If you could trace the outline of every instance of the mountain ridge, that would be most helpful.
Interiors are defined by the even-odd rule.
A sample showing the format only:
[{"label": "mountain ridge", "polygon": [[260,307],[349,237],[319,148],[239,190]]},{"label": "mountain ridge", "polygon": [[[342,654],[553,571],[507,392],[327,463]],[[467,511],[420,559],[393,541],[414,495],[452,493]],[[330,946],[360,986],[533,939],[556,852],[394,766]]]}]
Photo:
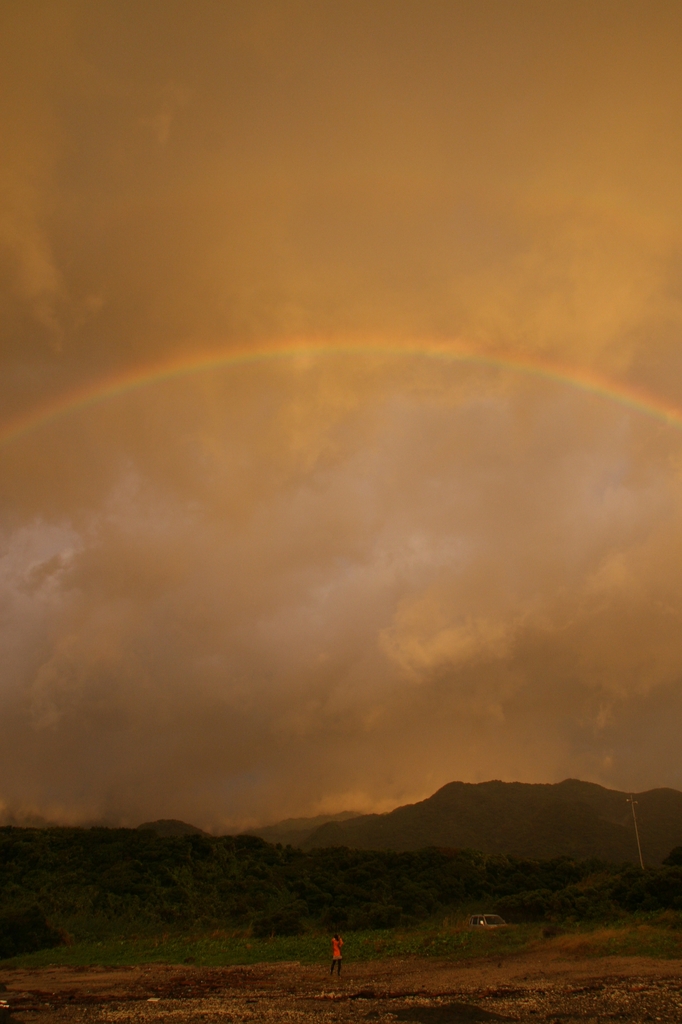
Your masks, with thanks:
[{"label": "mountain ridge", "polygon": [[177,819],[159,819],[152,822],[146,822],[141,824],[136,827],[136,831],[151,831],[162,837],[180,836],[189,835],[210,835],[207,832],[193,825]]},{"label": "mountain ridge", "polygon": [[[343,846],[358,849],[391,849],[401,852],[432,846],[476,849],[488,854],[501,854],[542,859],[560,856],[595,858],[616,862],[639,862],[631,805],[627,802],[630,794],[575,779],[566,779],[559,783],[508,783],[497,780],[481,783],[450,782],[422,801],[401,806],[384,814],[368,814],[325,822],[305,833],[302,827],[306,819],[299,819],[297,843],[304,849]],[[659,865],[674,846],[682,845],[682,792],[669,788],[659,788],[635,794],[644,862]],[[262,835],[265,830],[252,830],[252,834]]]},{"label": "mountain ridge", "polygon": [[298,846],[319,827],[325,824],[361,816],[357,811],[345,811],[334,814],[306,817],[288,818],[273,824],[246,830],[240,834],[256,836],[274,844],[280,843],[284,845]]}]

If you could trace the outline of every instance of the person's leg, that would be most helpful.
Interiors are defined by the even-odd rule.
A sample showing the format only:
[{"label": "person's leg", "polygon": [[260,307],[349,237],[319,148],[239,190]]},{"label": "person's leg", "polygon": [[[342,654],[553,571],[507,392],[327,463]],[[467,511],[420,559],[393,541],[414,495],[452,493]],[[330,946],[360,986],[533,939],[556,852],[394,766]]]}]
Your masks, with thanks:
[{"label": "person's leg", "polygon": [[334,966],[335,962],[333,958],[332,960],[331,963],[331,975],[333,975],[334,971]]},{"label": "person's leg", "polygon": [[341,966],[343,961],[339,958],[337,962],[337,973],[340,978]]}]

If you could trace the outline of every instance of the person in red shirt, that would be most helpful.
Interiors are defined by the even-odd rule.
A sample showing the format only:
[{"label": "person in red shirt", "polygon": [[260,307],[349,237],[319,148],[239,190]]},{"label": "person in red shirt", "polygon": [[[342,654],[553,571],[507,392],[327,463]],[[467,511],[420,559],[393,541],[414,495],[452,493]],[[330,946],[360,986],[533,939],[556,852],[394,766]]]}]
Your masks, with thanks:
[{"label": "person in red shirt", "polygon": [[339,935],[335,934],[332,939],[332,952],[331,973],[333,976],[335,964],[337,967],[337,975],[340,976],[342,960],[342,951],[343,941]]}]

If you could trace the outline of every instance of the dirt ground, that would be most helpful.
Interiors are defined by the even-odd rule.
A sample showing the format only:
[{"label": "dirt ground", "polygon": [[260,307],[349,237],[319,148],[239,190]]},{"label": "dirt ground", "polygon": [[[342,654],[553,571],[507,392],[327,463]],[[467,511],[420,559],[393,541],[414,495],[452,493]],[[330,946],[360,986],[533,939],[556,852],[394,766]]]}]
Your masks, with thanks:
[{"label": "dirt ground", "polygon": [[682,960],[659,961],[646,958],[561,959],[555,954],[546,952],[464,963],[411,958],[360,963],[345,962],[341,979],[331,978],[326,967],[286,963],[224,968],[154,965],[129,968],[60,968],[0,970],[1,997],[9,1002],[9,1020],[40,1024],[48,1019],[55,1024],[102,1024],[132,1020],[143,1024],[205,1022],[289,1022],[293,1024],[329,1024],[352,1021],[446,1024],[471,1021],[586,1022],[618,1021],[625,1022],[660,1021],[682,1023]]}]

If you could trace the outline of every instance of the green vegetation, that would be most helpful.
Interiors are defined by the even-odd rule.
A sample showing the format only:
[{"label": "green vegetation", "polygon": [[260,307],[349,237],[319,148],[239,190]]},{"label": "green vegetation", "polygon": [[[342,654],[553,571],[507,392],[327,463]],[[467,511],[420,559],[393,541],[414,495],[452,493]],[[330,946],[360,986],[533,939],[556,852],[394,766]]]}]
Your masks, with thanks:
[{"label": "green vegetation", "polygon": [[64,936],[47,922],[44,915],[37,906],[16,910],[10,910],[0,914],[0,959],[7,958],[19,953],[59,946]]},{"label": "green vegetation", "polygon": [[[166,933],[159,936],[112,938],[97,942],[89,941],[42,951],[14,958],[11,963],[18,966],[44,966],[50,964],[77,965],[132,965],[140,963],[193,963],[203,966],[275,962],[326,963],[329,958],[329,935],[319,932],[296,936],[260,939],[227,933],[215,932],[211,934],[184,936]],[[445,924],[438,928],[344,932],[344,958],[349,963],[389,957],[419,955],[462,959],[482,955],[500,955],[521,950],[540,936],[539,926],[524,926],[485,933]]]},{"label": "green vegetation", "polygon": [[[676,923],[682,910],[682,868],[676,850],[662,867],[644,872],[633,866],[561,858],[541,861],[432,848],[415,852],[357,851],[342,848],[304,851],[272,845],[251,836],[213,837],[198,834],[161,836],[152,831],[119,829],[22,829],[0,828],[0,955],[28,952],[57,942],[57,929],[73,938],[75,945],[32,955],[54,962],[133,963],[145,959],[228,963],[275,959],[313,961],[326,958],[326,931],[338,928],[355,935],[356,956],[385,955],[424,953],[447,956],[475,955],[480,942],[488,952],[521,947],[551,921],[572,929],[606,923],[622,925],[627,916],[669,912]],[[496,911],[521,927],[482,935],[461,928],[461,922],[470,910]],[[21,920],[27,923],[22,941]]]},{"label": "green vegetation", "polygon": [[[547,946],[565,958],[620,955],[682,958],[682,915],[661,915],[640,919],[628,915],[606,929],[598,924],[581,922],[557,929],[539,924],[528,924],[488,931],[468,929],[462,918],[452,923],[447,919],[437,926],[432,923],[409,929],[344,932],[344,956],[348,973],[355,962],[398,957],[422,956],[454,961],[472,960],[478,957],[501,957]],[[326,972],[329,955],[329,935],[317,931],[298,936],[274,936],[263,940],[236,933],[215,931],[184,935],[171,932],[144,935],[110,936],[97,941],[91,939],[19,956],[4,962],[3,966],[40,967],[51,965],[76,966],[131,966],[150,963],[192,964],[198,966],[219,966],[290,962],[305,964],[324,964]]]}]

